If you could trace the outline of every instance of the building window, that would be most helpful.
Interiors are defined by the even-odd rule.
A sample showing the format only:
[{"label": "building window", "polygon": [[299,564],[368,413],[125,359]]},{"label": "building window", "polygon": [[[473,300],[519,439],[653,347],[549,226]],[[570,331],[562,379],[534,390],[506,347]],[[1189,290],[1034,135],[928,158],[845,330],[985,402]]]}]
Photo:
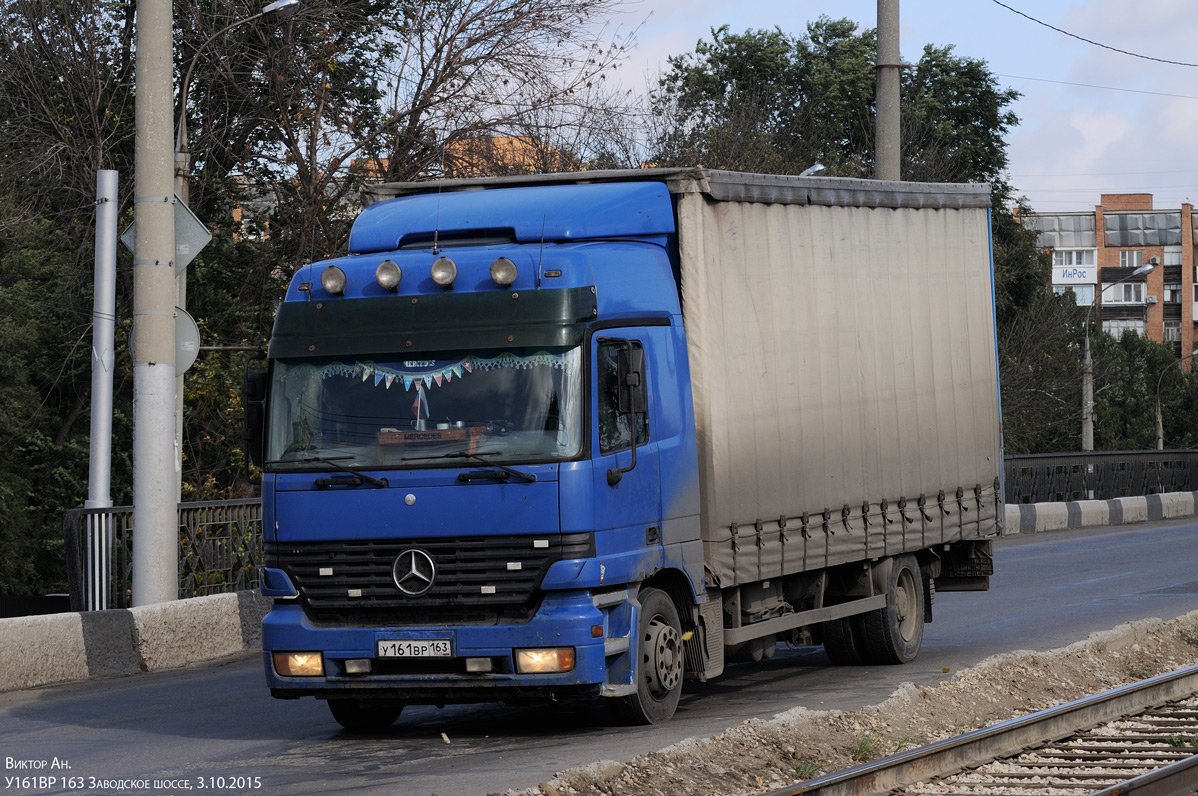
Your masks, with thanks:
[{"label": "building window", "polygon": [[1178,266],[1182,265],[1182,253],[1181,246],[1165,246],[1163,252],[1163,265],[1168,266]]},{"label": "building window", "polygon": [[1124,250],[1120,252],[1120,267],[1140,268],[1143,264],[1143,251],[1139,250]]},{"label": "building window", "polygon": [[1103,330],[1117,339],[1121,338],[1124,333],[1129,331],[1142,336],[1144,332],[1144,321],[1136,319],[1116,319],[1114,320],[1104,320],[1102,325]]},{"label": "building window", "polygon": [[1178,320],[1165,320],[1163,326],[1163,342],[1181,342],[1181,322]]},{"label": "building window", "polygon": [[1145,284],[1141,282],[1129,283],[1119,283],[1103,284],[1102,303],[1107,304],[1144,304],[1144,290]]},{"label": "building window", "polygon": [[1096,264],[1096,249],[1053,249],[1053,265],[1059,267],[1069,267],[1092,266]]},{"label": "building window", "polygon": [[1169,304],[1178,304],[1182,301],[1181,286],[1180,282],[1171,284],[1165,284],[1163,288],[1164,294],[1164,303]]},{"label": "building window", "polygon": [[1062,295],[1069,291],[1073,294],[1076,304],[1080,306],[1088,306],[1094,301],[1094,285],[1087,285],[1073,284],[1071,285],[1053,285],[1053,291],[1055,295]]}]

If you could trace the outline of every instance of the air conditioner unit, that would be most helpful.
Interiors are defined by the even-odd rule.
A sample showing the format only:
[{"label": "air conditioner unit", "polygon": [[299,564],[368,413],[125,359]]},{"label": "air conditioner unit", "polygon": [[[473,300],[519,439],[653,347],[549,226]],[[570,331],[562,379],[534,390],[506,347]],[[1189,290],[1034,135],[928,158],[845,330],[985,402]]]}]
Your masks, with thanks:
[{"label": "air conditioner unit", "polygon": [[1157,304],[1158,300],[1157,296],[1153,295],[1148,295],[1146,301],[1149,304]]}]

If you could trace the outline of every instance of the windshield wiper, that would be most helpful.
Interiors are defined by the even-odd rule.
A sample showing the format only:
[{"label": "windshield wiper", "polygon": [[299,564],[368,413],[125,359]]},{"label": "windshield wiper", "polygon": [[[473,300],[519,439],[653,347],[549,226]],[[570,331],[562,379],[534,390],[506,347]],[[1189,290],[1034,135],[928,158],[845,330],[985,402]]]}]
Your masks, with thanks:
[{"label": "windshield wiper", "polygon": [[[537,478],[535,474],[523,472],[499,463],[489,460],[482,455],[463,451],[449,453],[432,456],[421,456],[405,457],[400,461],[425,460],[459,458],[473,461],[495,469],[530,483],[536,482]],[[459,480],[470,481],[469,475],[464,473],[459,476]]]},{"label": "windshield wiper", "polygon": [[318,456],[307,456],[296,459],[286,459],[267,461],[265,465],[270,465],[304,463],[311,463],[328,464],[333,468],[353,475],[361,482],[369,483],[380,488],[385,488],[390,485],[386,478],[379,479],[348,467],[340,462],[346,460],[355,458],[351,456],[324,457]]}]

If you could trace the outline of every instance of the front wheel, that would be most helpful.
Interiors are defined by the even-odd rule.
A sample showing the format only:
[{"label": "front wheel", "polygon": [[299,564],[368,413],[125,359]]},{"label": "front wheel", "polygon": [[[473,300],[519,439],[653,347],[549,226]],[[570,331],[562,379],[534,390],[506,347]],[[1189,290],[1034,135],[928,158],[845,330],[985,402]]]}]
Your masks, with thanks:
[{"label": "front wheel", "polygon": [[328,706],[333,718],[346,730],[366,733],[383,731],[395,723],[403,708],[402,703],[382,701],[363,702],[355,699],[328,699]]},{"label": "front wheel", "polygon": [[665,722],[674,714],[680,698],[684,671],[684,650],[679,617],[676,607],[666,593],[654,588],[644,588],[639,595],[640,608],[637,626],[638,634],[635,650],[637,661],[635,675],[637,686],[637,694],[621,698],[620,709],[625,719],[632,724],[655,724]]}]

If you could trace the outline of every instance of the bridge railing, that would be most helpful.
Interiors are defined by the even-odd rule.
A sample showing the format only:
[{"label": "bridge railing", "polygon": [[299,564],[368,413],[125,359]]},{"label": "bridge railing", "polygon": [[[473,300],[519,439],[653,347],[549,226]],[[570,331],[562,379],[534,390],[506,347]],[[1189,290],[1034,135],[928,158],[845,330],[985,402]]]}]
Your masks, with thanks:
[{"label": "bridge railing", "polygon": [[1011,504],[1072,501],[1092,499],[1108,499],[1174,492],[1198,492],[1198,450],[1161,451],[1090,452],[1007,456],[1005,460],[1005,502]]},{"label": "bridge railing", "polygon": [[[179,598],[251,589],[257,586],[262,557],[261,508],[259,499],[181,503],[178,508]],[[74,509],[67,512],[63,522],[72,611],[126,608],[131,606],[132,569],[133,508],[123,507]]]},{"label": "bridge railing", "polygon": [[[1105,499],[1163,493],[1198,491],[1198,450],[1071,453],[1005,456],[1005,502],[1013,504]],[[180,598],[256,588],[262,559],[261,509],[259,499],[181,503],[178,512],[179,592]],[[69,510],[64,522],[72,611],[130,607],[131,606],[133,507]]]}]

